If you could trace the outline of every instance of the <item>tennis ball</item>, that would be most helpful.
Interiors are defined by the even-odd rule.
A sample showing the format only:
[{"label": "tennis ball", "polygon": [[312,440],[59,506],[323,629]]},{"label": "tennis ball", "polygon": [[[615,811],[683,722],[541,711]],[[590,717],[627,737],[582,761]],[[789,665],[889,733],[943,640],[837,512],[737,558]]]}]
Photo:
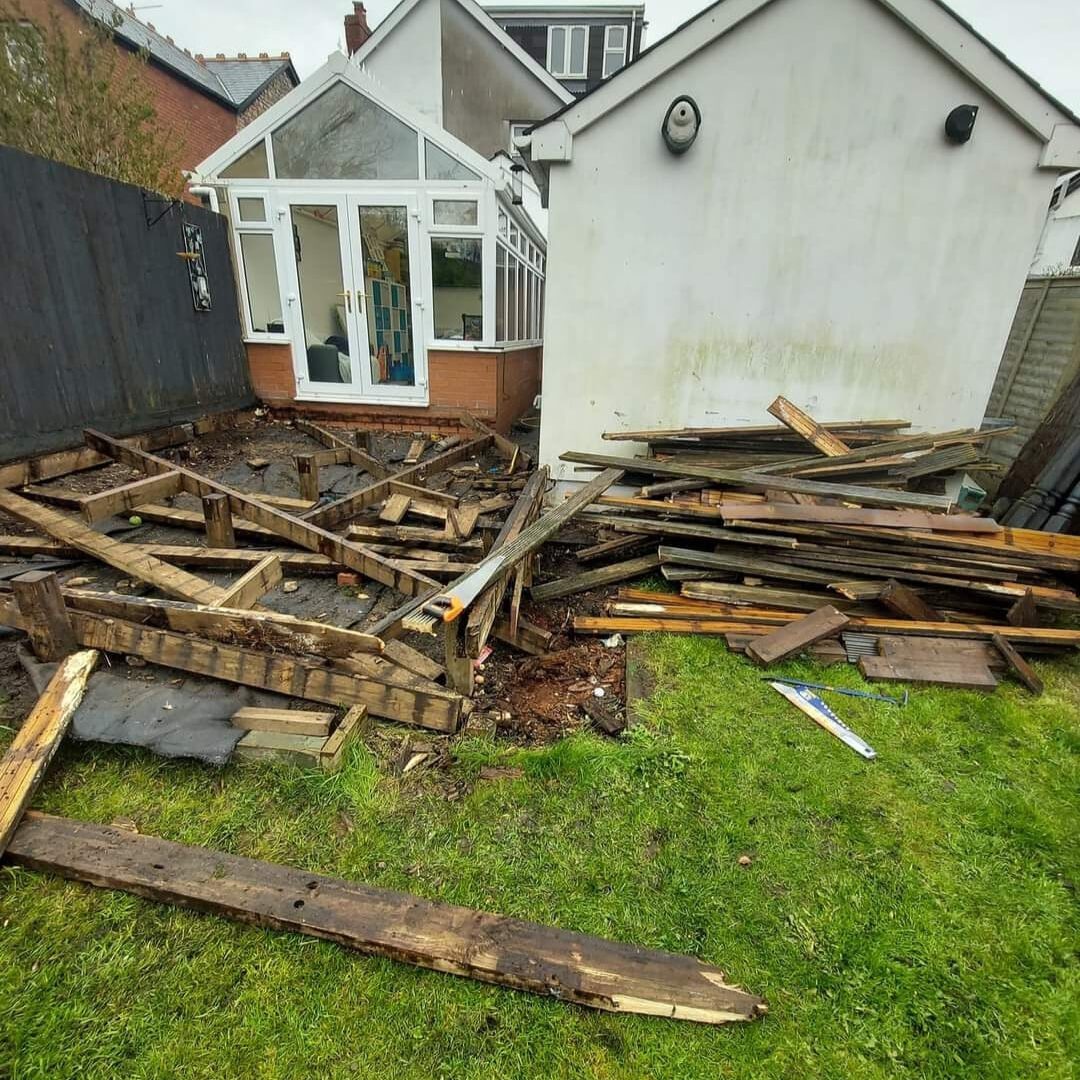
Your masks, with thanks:
[{"label": "tennis ball", "polygon": [[138,515],[133,515],[129,517],[129,524],[133,526],[139,526],[143,523],[142,518]]}]

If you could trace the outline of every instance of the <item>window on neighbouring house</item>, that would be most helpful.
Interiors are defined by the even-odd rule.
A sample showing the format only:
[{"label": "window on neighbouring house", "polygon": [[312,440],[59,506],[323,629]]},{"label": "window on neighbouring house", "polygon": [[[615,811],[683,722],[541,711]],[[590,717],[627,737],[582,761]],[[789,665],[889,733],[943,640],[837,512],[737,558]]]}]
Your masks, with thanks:
[{"label": "window on neighbouring house", "polygon": [[343,83],[337,83],[277,128],[272,135],[275,170],[278,178],[303,179],[413,180],[419,178],[417,132],[373,101]]},{"label": "window on neighbouring house", "polygon": [[238,237],[245,288],[246,311],[249,330],[254,333],[284,333],[284,328],[274,246],[274,234],[267,232],[241,232]]},{"label": "window on neighbouring house", "polygon": [[626,62],[627,30],[626,26],[606,26],[605,31],[603,65],[603,77],[606,78],[613,74],[624,66]]},{"label": "window on neighbouring house", "polygon": [[585,78],[587,73],[587,59],[589,26],[550,26],[548,32],[548,59],[547,66],[550,73],[558,78]]},{"label": "window on neighbouring house", "polygon": [[431,237],[434,333],[436,339],[477,341],[483,339],[483,275],[482,240],[478,238],[446,237]]}]

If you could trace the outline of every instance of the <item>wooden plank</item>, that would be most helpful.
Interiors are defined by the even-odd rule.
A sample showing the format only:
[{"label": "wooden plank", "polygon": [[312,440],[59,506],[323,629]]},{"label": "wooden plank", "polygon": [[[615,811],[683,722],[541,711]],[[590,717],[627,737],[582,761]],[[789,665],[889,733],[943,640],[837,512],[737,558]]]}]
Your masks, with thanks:
[{"label": "wooden plank", "polygon": [[[199,639],[74,610],[70,615],[79,641],[85,646],[123,655],[137,655],[152,663],[333,706],[365,704],[373,715],[439,731],[456,732],[462,717],[462,698],[446,691],[424,692],[342,672],[301,657],[268,653]],[[0,623],[9,617],[0,605]]]},{"label": "wooden plank", "polygon": [[827,573],[773,560],[761,559],[750,554],[744,555],[738,552],[708,552],[664,546],[659,546],[658,553],[663,564],[673,564],[709,570],[719,570],[740,574],[747,573],[780,580],[828,585],[837,579],[837,573]]},{"label": "wooden plank", "polygon": [[831,433],[806,413],[782,396],[778,396],[768,408],[768,412],[805,439],[821,453],[830,457],[847,453],[851,449],[841,439]]},{"label": "wooden plank", "polygon": [[449,548],[459,551],[483,551],[483,543],[480,538],[466,539],[447,535],[447,531],[425,527],[400,525],[390,526],[378,526],[362,524],[353,524],[346,527],[346,535],[352,539],[378,544],[422,544]]},{"label": "wooden plank", "polygon": [[654,546],[656,542],[647,536],[638,534],[617,537],[574,552],[574,556],[577,561],[583,563],[603,561],[617,555],[627,555],[638,550]]},{"label": "wooden plank", "polygon": [[[263,504],[257,499],[211,480],[189,469],[177,467],[187,491],[200,497],[214,491],[227,495],[232,513],[246,518],[286,538],[297,545],[330,557],[338,563],[409,595],[425,593],[437,583],[412,571],[392,566],[386,559],[305,520]],[[124,446],[116,440],[87,428],[85,434],[89,444],[101,452],[115,455],[118,460],[151,474],[169,471],[172,466],[162,459]]]},{"label": "wooden plank", "polygon": [[76,589],[63,589],[63,599],[71,610],[120,619],[237,645],[257,646],[299,654],[310,654],[334,658],[351,656],[357,653],[380,655],[384,644],[377,636],[338,627],[319,621],[302,620],[293,616],[265,609],[253,611],[243,609],[210,607],[162,599]]},{"label": "wooden plank", "polygon": [[269,554],[247,572],[225,589],[225,596],[218,602],[210,606],[217,608],[248,609],[255,606],[265,595],[283,581],[283,571],[280,560],[273,554]]},{"label": "wooden plank", "polygon": [[300,498],[310,503],[317,503],[320,497],[319,464],[315,454],[298,454],[293,457],[297,474]]},{"label": "wooden plank", "polygon": [[235,532],[228,498],[224,493],[210,492],[201,497],[207,544],[212,547],[221,548],[236,547]]},{"label": "wooden plank", "polygon": [[1015,626],[1037,626],[1039,621],[1036,602],[1033,590],[1029,587],[1020,598],[1011,606],[1006,615],[1007,622]]},{"label": "wooden plank", "polygon": [[98,659],[98,653],[92,649],[73,653],[62,660],[0,761],[0,857],[4,851],[31,800],[83,697],[88,680]]},{"label": "wooden plank", "polygon": [[996,534],[1001,532],[1001,526],[991,519],[961,514],[937,514],[914,510],[892,510],[822,505],[802,505],[767,502],[758,504],[736,503],[722,503],[719,512],[726,521],[781,521],[818,524],[865,525],[882,528],[916,529],[983,534]]},{"label": "wooden plank", "polygon": [[328,738],[335,715],[332,711],[323,712],[253,707],[243,707],[233,714],[230,721],[233,726],[246,730],[279,732]]},{"label": "wooden plank", "polygon": [[[411,497],[408,502],[407,513],[443,522],[445,525],[450,513],[455,512],[456,508],[447,506],[443,503],[417,497]],[[480,504],[476,504],[478,513],[482,508]]]},{"label": "wooden plank", "polygon": [[445,670],[441,665],[418,650],[399,640],[389,639],[384,642],[383,656],[397,665],[415,673],[430,681],[436,681],[445,676]]},{"label": "wooden plank", "polygon": [[467,653],[466,640],[466,620],[458,619],[448,622],[442,622],[444,657],[448,685],[458,693],[466,697],[471,697],[474,689],[475,676],[474,661]]},{"label": "wooden plank", "polygon": [[515,648],[530,655],[539,656],[545,655],[549,650],[555,634],[520,616],[516,628],[512,633],[507,617],[497,615],[492,632],[498,639]]},{"label": "wooden plank", "polygon": [[[97,452],[86,446],[81,446],[36,457],[22,461],[0,466],[0,488],[14,488],[39,481],[51,479],[111,463],[112,457]],[[122,440],[123,442],[149,450],[160,449],[189,442],[194,438],[196,422],[172,426]]]},{"label": "wooden plank", "polygon": [[664,461],[654,458],[630,458],[572,451],[561,454],[559,459],[573,463],[621,470],[628,473],[646,474],[705,479],[719,485],[765,490],[773,489],[828,497],[873,506],[902,506],[948,511],[953,501],[948,497],[915,492],[821,482],[706,466]]},{"label": "wooden plank", "polygon": [[390,480],[389,485],[391,493],[406,495],[412,498],[419,498],[431,502],[435,502],[448,507],[456,507],[459,503],[458,497],[447,493],[395,480]]},{"label": "wooden plank", "polygon": [[862,656],[858,662],[860,671],[869,681],[888,681],[917,682],[962,689],[981,690],[994,690],[998,681],[987,665],[971,660],[956,662],[936,661],[928,659],[900,658],[876,656]]},{"label": "wooden plank", "polygon": [[672,502],[655,499],[612,495],[606,495],[597,500],[598,506],[609,506],[624,510],[643,511],[647,513],[689,518],[697,518],[717,522],[722,521],[723,513],[721,507],[708,505],[699,502]]},{"label": "wooden plank", "polygon": [[214,584],[151,556],[134,552],[125,544],[95,531],[82,523],[48,507],[39,505],[12,492],[0,489],[0,510],[109,565],[132,577],[152,585],[168,595],[201,604],[214,604],[224,595],[224,591]]},{"label": "wooden plank", "polygon": [[1043,693],[1044,685],[1041,679],[1027,661],[1024,660],[1009,641],[999,633],[992,636],[992,642],[1005,660],[1012,671],[1017,677],[1035,696],[1039,696]]},{"label": "wooden plank", "polygon": [[638,1013],[714,1024],[753,1019],[767,1011],[763,1000],[729,984],[723,972],[696,959],[633,946],[460,907],[216,851],[184,845],[117,828],[30,813],[13,835],[7,857],[15,865],[239,920],[249,924],[321,938],[369,954],[536,993],[545,997],[619,1013]]},{"label": "wooden plank", "polygon": [[532,586],[529,593],[534,601],[542,602],[646,575],[660,565],[659,555],[655,553],[568,577]]},{"label": "wooden plank", "polygon": [[[681,586],[681,594],[688,598],[707,601],[717,601],[733,605],[767,606],[786,610],[812,612],[821,607],[826,598],[818,594],[758,586],[749,586],[721,582],[689,581]],[[843,601],[829,601],[844,611]]]},{"label": "wooden plank", "polygon": [[250,762],[269,761],[289,762],[303,768],[318,768],[323,747],[327,739],[322,736],[288,733],[277,731],[251,730],[240,738],[234,747],[231,756],[233,760]]},{"label": "wooden plank", "polygon": [[358,705],[348,710],[339,723],[337,727],[324,744],[319,754],[319,765],[322,770],[329,773],[337,772],[343,764],[346,751],[353,741],[370,726],[370,719],[364,706]]},{"label": "wooden plank", "polygon": [[[492,545],[491,553],[496,552],[515,539],[538,516],[546,490],[550,471],[544,466],[534,472],[526,482]],[[474,659],[479,657],[494,626],[505,593],[507,581],[504,577],[480,595],[470,609],[467,618],[465,646],[465,655]],[[510,636],[516,638],[516,627]]]},{"label": "wooden plank", "polygon": [[181,486],[179,473],[172,472],[139,479],[118,487],[96,494],[84,496],[81,501],[82,514],[88,525],[122,512],[126,512],[143,503],[173,496],[179,493]]},{"label": "wooden plank", "polygon": [[419,462],[427,446],[427,440],[422,436],[413,439],[410,444],[403,459],[405,465],[412,465]]},{"label": "wooden plank", "polygon": [[481,513],[481,506],[477,503],[464,503],[455,508],[450,510],[446,519],[446,527],[448,534],[464,539],[470,537],[476,526]]},{"label": "wooden plank", "polygon": [[[786,425],[768,425],[748,426],[642,430],[601,433],[604,440],[646,442],[650,443],[666,439],[708,440],[712,439],[787,436],[791,429]],[[910,427],[910,420],[868,420],[821,423],[821,427],[829,431],[869,431],[888,432]]]},{"label": "wooden plank", "polygon": [[748,647],[747,653],[758,665],[765,666],[776,663],[801,651],[807,646],[838,634],[849,622],[848,617],[831,605],[825,605],[814,612],[758,640]]},{"label": "wooden plank", "polygon": [[432,632],[437,621],[451,621],[459,617],[486,588],[508,574],[516,565],[558,532],[562,526],[609,487],[618,482],[624,474],[618,469],[609,469],[578,490],[574,496],[540,517],[512,540],[491,553],[469,574],[465,575],[450,588],[423,604],[422,615],[414,613],[403,619],[403,625],[409,629]]},{"label": "wooden plank", "polygon": [[878,598],[883,604],[899,615],[918,621],[943,622],[942,616],[923,600],[920,594],[891,578],[885,584]]},{"label": "wooden plank", "polygon": [[389,496],[384,505],[379,515],[379,520],[385,522],[396,525],[401,523],[410,506],[411,498],[406,495],[396,493]]},{"label": "wooden plank", "polygon": [[474,455],[478,455],[491,446],[494,437],[485,435],[453,448],[427,461],[394,473],[313,511],[304,516],[305,521],[322,528],[332,528],[348,521],[366,508],[381,502],[390,494],[390,482],[406,483],[438,473]]},{"label": "wooden plank", "polygon": [[78,644],[55,573],[40,571],[30,571],[13,579],[12,588],[16,603],[21,614],[28,622],[28,634],[35,657],[44,662],[55,662],[76,651]]},{"label": "wooden plank", "polygon": [[[790,537],[735,531],[722,527],[710,526],[694,522],[671,520],[654,520],[622,515],[603,515],[604,525],[614,531],[646,535],[681,537],[717,541],[730,544],[748,545],[794,551],[799,545],[798,541]],[[603,512],[589,515],[591,520],[598,520]]]}]

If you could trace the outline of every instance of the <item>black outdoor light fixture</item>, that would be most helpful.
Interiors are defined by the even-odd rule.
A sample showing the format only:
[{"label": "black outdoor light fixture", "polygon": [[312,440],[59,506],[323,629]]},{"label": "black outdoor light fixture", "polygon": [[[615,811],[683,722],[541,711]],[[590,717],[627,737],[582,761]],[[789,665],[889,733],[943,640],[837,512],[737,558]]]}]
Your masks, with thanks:
[{"label": "black outdoor light fixture", "polygon": [[695,140],[701,127],[701,112],[693,98],[683,95],[674,100],[668,109],[663,121],[661,130],[664,141],[670,152],[677,155],[685,154]]},{"label": "black outdoor light fixture", "polygon": [[945,121],[945,135],[952,143],[961,144],[966,143],[971,138],[979,106],[967,104],[958,106],[951,110]]}]

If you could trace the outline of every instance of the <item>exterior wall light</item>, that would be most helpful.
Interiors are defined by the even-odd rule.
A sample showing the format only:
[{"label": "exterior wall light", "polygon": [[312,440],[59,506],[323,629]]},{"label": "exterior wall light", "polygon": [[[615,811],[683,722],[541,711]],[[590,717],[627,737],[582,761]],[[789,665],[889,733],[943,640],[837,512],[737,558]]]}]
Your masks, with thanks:
[{"label": "exterior wall light", "polygon": [[680,96],[670,105],[662,123],[661,132],[665,143],[670,152],[677,155],[684,154],[696,140],[701,124],[701,113],[695,101],[690,96]]},{"label": "exterior wall light", "polygon": [[966,143],[971,137],[979,107],[975,105],[960,105],[951,110],[945,121],[945,136],[952,142],[958,144]]}]

